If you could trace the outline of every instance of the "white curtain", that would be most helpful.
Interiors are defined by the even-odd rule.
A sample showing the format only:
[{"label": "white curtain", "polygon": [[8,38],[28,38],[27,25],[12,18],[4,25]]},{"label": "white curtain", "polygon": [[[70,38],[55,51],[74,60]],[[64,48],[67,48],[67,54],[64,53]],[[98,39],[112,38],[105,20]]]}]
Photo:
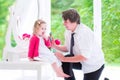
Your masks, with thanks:
[{"label": "white curtain", "polygon": [[37,0],[17,0],[16,3],[15,2],[13,9],[14,7],[13,12],[13,16],[10,18],[13,18],[10,24],[14,25],[12,26],[12,30],[14,37],[15,40],[18,45],[20,41],[20,40],[18,36],[20,36],[21,37],[23,33],[27,33],[31,34],[32,32],[32,28],[34,23],[37,18],[38,14],[38,9]]},{"label": "white curtain", "polygon": [[[5,47],[3,51],[3,59],[6,59],[8,54],[11,52],[18,52],[18,53],[20,52],[27,51],[28,46],[27,45],[29,44],[19,38],[25,33],[32,34],[32,31],[34,23],[37,19],[42,19],[46,21],[48,28],[47,26],[47,31],[49,34],[50,30],[50,14],[51,16],[50,12],[51,14],[50,8],[51,4],[50,6],[50,0],[16,0],[16,2],[9,8],[10,12],[10,18],[8,27],[6,35],[6,43]],[[11,45],[11,35],[13,32],[13,36],[17,45],[17,46],[13,48]]]}]

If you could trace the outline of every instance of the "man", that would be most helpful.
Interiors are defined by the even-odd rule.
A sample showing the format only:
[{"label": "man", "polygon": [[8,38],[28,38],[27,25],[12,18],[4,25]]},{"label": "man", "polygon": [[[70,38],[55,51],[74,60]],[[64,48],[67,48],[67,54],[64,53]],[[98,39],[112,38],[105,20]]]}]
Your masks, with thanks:
[{"label": "man", "polygon": [[[80,17],[77,11],[73,9],[70,9],[62,12],[62,17],[64,21],[64,25],[66,29],[65,36],[65,44],[63,45],[53,45],[54,48],[59,50],[62,51],[66,52],[70,52],[71,53],[65,56],[64,55],[59,53],[55,54],[56,55],[58,59],[60,59],[63,63],[62,68],[63,66],[63,71],[70,76],[69,78],[65,78],[65,80],[76,80],[73,72],[72,69],[82,69],[82,70],[84,74],[84,80],[98,80],[104,67],[104,56],[102,51],[98,43],[96,43],[94,35],[92,30],[88,27],[81,23],[80,22]],[[72,37],[72,42],[71,40]]]}]

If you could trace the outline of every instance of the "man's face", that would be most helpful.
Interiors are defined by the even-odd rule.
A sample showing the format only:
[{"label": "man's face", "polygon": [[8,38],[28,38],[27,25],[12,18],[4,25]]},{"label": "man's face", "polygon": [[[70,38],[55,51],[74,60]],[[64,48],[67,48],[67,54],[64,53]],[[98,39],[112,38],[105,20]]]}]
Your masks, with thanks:
[{"label": "man's face", "polygon": [[67,30],[75,31],[73,30],[76,28],[77,24],[76,22],[70,22],[70,20],[68,19],[63,21],[65,22],[63,23]]}]

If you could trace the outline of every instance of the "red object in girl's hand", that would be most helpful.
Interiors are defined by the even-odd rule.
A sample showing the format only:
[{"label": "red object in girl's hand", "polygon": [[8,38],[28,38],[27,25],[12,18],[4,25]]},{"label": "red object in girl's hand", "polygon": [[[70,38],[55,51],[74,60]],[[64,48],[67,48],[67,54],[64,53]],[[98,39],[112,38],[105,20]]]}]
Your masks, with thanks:
[{"label": "red object in girl's hand", "polygon": [[55,41],[56,45],[60,45],[61,43],[59,39],[55,39]]}]

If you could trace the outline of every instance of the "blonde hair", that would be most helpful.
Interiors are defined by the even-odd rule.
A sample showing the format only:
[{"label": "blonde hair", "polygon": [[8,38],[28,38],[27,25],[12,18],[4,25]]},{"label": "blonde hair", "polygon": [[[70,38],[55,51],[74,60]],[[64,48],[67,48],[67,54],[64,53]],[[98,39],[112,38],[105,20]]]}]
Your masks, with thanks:
[{"label": "blonde hair", "polygon": [[41,24],[46,24],[46,22],[40,19],[39,19],[35,21],[33,29],[33,34],[37,35],[35,34],[37,34],[37,30],[41,27]]}]

